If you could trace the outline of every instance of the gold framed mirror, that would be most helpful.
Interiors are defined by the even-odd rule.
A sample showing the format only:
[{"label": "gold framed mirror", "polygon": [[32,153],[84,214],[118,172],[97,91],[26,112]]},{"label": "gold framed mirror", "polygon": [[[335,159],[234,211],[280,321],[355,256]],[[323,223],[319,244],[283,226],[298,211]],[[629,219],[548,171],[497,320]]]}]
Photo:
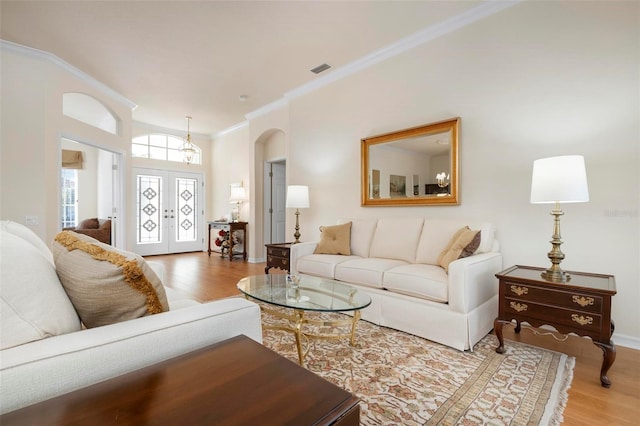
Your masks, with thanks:
[{"label": "gold framed mirror", "polygon": [[367,206],[455,205],[459,204],[459,130],[460,118],[451,119],[362,139],[361,144],[361,206]]}]

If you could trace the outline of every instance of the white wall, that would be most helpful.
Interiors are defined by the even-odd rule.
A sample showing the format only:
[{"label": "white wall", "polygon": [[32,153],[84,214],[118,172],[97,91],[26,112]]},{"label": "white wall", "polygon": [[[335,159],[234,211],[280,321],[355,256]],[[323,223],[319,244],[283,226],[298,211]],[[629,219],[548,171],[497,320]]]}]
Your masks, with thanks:
[{"label": "white wall", "polygon": [[[3,43],[1,52],[2,122],[0,153],[1,160],[0,181],[0,218],[25,223],[25,216],[37,216],[39,223],[31,227],[45,242],[49,242],[59,230],[59,179],[61,138],[64,137],[121,153],[129,152],[131,140],[131,107],[75,74],[61,66],[42,53],[14,47]],[[78,92],[87,94],[99,100],[120,118],[122,125],[121,135],[113,135],[63,115],[62,110],[62,97],[65,92]]]},{"label": "white wall", "polygon": [[[639,174],[639,71],[638,2],[525,2],[293,100],[276,112],[260,117],[260,128],[288,126],[288,182],[310,185],[311,208],[299,216],[305,242],[319,238],[318,226],[334,223],[340,217],[455,217],[490,221],[496,225],[504,256],[504,267],[516,264],[547,266],[552,224],[549,206],[529,204],[530,177],[534,159],[565,154],[585,155],[591,198],[590,203],[565,205],[562,222],[564,269],[616,275],[618,295],[613,298],[613,316],[616,322],[616,340],[640,339],[639,288],[640,277]],[[360,138],[461,116],[460,152],[461,160],[461,205],[429,207],[360,207]],[[287,226],[289,239],[294,229]],[[255,140],[253,132],[246,144]]]}]

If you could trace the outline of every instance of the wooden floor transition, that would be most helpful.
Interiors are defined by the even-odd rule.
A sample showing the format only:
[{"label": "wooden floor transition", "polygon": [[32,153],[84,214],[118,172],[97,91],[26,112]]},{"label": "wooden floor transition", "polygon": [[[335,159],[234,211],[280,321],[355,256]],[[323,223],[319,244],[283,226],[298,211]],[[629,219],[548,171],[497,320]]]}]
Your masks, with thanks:
[{"label": "wooden floor transition", "polygon": [[[535,345],[567,354],[576,357],[576,364],[567,406],[564,412],[564,425],[640,425],[640,351],[617,346],[617,358],[608,375],[612,382],[610,390],[600,386],[599,373],[602,360],[602,351],[591,343],[591,339],[569,336],[565,342],[559,342],[551,336],[536,335],[532,330],[523,328],[519,335],[513,332],[513,327],[504,326],[504,339]],[[236,284],[239,279],[245,276],[263,274],[265,263],[246,263],[239,259],[235,259],[231,262],[214,253],[209,257],[206,253],[199,252],[184,254],[148,257],[148,259],[162,262],[166,267],[165,285],[180,290],[203,302],[238,295]],[[283,272],[272,269],[271,273]]]}]

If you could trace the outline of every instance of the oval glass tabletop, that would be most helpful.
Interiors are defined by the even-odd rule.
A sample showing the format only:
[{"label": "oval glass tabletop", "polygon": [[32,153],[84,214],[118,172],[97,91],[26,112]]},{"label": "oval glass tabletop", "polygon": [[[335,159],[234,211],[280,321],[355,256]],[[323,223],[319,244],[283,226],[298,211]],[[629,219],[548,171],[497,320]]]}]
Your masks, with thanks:
[{"label": "oval glass tabletop", "polygon": [[237,287],[239,291],[248,296],[266,303],[291,308],[312,311],[334,312],[358,310],[371,305],[371,299],[368,295],[354,287],[334,280],[299,274],[294,276],[281,274],[246,276],[238,282]]}]

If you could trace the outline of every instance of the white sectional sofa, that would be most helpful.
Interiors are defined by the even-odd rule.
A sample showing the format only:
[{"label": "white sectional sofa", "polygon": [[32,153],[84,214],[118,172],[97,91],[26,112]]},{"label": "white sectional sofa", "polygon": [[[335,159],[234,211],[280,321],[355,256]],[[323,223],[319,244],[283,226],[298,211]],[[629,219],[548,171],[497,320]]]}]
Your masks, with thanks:
[{"label": "white sectional sofa", "polygon": [[[470,349],[493,328],[493,322],[498,313],[498,283],[495,276],[502,268],[502,258],[492,225],[484,223],[476,223],[459,220],[439,220],[424,218],[382,218],[378,219],[340,219],[337,224],[351,223],[350,255],[314,254],[318,242],[293,244],[290,253],[291,274],[299,273],[334,279],[354,285],[371,296],[373,304],[362,311],[362,318],[373,323],[407,332],[461,350]],[[470,256],[452,261],[448,266],[448,272],[438,264],[438,257],[457,231],[464,226],[481,231],[479,248]]]},{"label": "white sectional sofa", "polygon": [[[243,333],[257,342],[263,341],[259,306],[242,298],[232,298],[201,304],[165,287],[170,310],[165,312],[94,328],[84,329],[57,276],[51,251],[30,229],[14,222],[2,221],[0,227],[1,340],[0,361],[0,413],[5,413],[115,377],[189,352]],[[163,274],[161,265],[148,262],[161,280]]]}]

